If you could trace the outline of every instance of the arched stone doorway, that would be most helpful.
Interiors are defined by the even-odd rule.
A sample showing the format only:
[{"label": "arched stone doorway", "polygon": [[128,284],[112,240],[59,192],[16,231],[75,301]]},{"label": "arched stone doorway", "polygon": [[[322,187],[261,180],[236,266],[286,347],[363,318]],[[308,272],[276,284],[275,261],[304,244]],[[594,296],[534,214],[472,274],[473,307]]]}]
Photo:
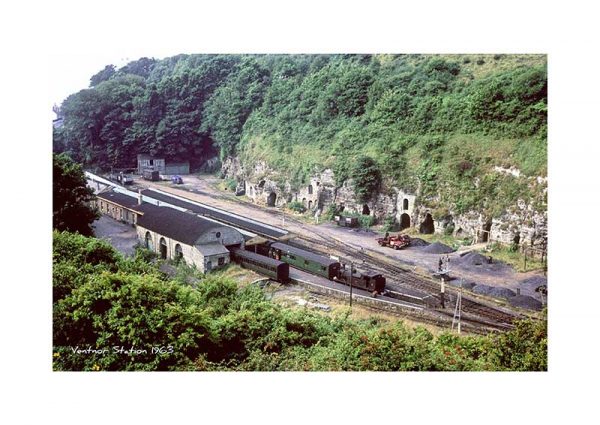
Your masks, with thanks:
[{"label": "arched stone doorway", "polygon": [[146,248],[152,251],[154,251],[153,240],[152,242],[152,237],[149,231],[147,231],[145,237],[145,244]]},{"label": "arched stone doorway", "polygon": [[402,230],[410,227],[410,217],[408,214],[404,213],[403,213],[400,218],[400,230]]},{"label": "arched stone doorway", "polygon": [[419,229],[420,233],[425,234],[433,234],[435,229],[434,224],[432,217],[430,213],[427,213],[425,219],[421,224]]},{"label": "arched stone doorway", "polygon": [[308,203],[308,209],[311,210],[312,208],[312,200],[309,200]]},{"label": "arched stone doorway", "polygon": [[176,244],[175,247],[175,259],[177,263],[183,259],[183,254],[182,249],[180,244]]},{"label": "arched stone doorway", "polygon": [[403,201],[403,209],[404,211],[408,210],[409,206],[409,202],[408,199],[405,198]]},{"label": "arched stone doorway", "polygon": [[302,204],[306,209],[307,205],[306,198],[302,198]]},{"label": "arched stone doorway", "polygon": [[267,199],[267,205],[271,207],[275,206],[277,196],[275,192],[270,192],[270,193]]},{"label": "arched stone doorway", "polygon": [[166,242],[164,238],[160,238],[159,244],[160,248],[160,256],[162,259],[166,259],[167,257],[167,246]]},{"label": "arched stone doorway", "polygon": [[370,210],[367,204],[364,204],[362,208],[362,214],[365,215],[370,215]]}]

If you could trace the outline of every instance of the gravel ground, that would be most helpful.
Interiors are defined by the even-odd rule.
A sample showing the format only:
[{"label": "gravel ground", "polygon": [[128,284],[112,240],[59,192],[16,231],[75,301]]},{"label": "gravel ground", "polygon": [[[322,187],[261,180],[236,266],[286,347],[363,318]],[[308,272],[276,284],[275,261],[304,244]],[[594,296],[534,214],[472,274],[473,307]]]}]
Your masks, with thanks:
[{"label": "gravel ground", "polygon": [[501,298],[508,298],[516,296],[516,292],[510,289],[502,287],[495,287],[487,285],[475,285],[472,289],[473,292],[484,295]]},{"label": "gravel ground", "polygon": [[134,252],[134,246],[138,243],[136,230],[131,225],[125,224],[103,215],[93,224],[95,235],[100,239],[107,240],[113,247],[126,256],[133,256]]},{"label": "gravel ground", "polygon": [[530,296],[524,295],[518,295],[508,299],[510,304],[514,306],[531,309],[540,310],[542,309],[542,303],[536,299]]}]

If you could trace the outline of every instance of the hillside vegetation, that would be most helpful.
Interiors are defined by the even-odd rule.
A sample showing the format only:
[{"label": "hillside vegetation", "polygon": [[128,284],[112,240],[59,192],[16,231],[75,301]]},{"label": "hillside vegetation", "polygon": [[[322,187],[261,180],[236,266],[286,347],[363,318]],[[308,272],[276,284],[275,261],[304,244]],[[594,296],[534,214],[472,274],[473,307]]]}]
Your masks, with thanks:
[{"label": "hillside vegetation", "polygon": [[204,277],[192,287],[181,280],[166,278],[150,260],[152,255],[141,249],[133,259],[125,259],[106,242],[72,233],[55,231],[53,237],[53,370],[219,370],[264,371],[341,370],[413,371],[434,370],[547,370],[547,329],[545,320],[519,322],[513,331],[485,336],[460,336],[446,332],[436,337],[424,328],[409,329],[401,323],[381,323],[377,319],[353,320],[347,317],[328,317],[306,310],[286,309],[268,300],[258,286],[251,285],[241,288],[231,279],[212,274]]},{"label": "hillside vegetation", "polygon": [[333,168],[338,185],[350,177],[355,158],[367,156],[380,168],[385,190],[393,185],[419,194],[459,213],[470,209],[489,210],[492,216],[503,213],[497,199],[509,206],[518,197],[545,202],[539,190],[492,171],[494,166],[516,167],[526,176],[545,176],[547,151],[547,81],[546,56],[540,55],[182,55],[158,61],[144,58],[117,70],[109,66],[91,78],[91,87],[67,98],[61,108],[66,125],[55,133],[54,146],[56,151],[66,151],[83,164],[102,168],[135,166],[135,153],[148,152],[172,158],[191,158],[193,167],[218,152],[222,158],[238,155],[247,166],[263,160],[296,188],[307,183],[309,176],[326,168]]}]

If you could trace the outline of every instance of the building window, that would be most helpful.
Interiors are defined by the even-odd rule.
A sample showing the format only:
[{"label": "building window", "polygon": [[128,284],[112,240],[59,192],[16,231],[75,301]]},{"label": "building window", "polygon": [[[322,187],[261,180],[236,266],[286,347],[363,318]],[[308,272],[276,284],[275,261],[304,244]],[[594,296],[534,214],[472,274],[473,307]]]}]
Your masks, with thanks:
[{"label": "building window", "polygon": [[167,244],[164,238],[161,238],[159,242],[160,248],[160,255],[162,259],[166,259],[167,257]]},{"label": "building window", "polygon": [[176,244],[175,249],[175,258],[176,262],[179,262],[183,257],[182,249],[180,244]]},{"label": "building window", "polygon": [[145,238],[145,242],[146,248],[152,251],[154,250],[152,241],[152,237],[150,233],[151,232],[146,232]]},{"label": "building window", "polygon": [[220,232],[216,232],[216,238],[220,238],[221,237],[221,233]]},{"label": "building window", "polygon": [[225,258],[223,257],[219,257],[218,260],[218,265],[220,266],[224,265],[225,261]]}]

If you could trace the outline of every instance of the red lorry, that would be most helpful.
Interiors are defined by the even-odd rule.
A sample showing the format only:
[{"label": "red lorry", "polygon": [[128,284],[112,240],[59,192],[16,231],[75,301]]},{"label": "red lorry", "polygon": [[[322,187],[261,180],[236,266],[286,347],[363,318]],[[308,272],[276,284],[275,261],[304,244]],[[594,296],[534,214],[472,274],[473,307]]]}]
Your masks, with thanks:
[{"label": "red lorry", "polygon": [[384,238],[378,238],[377,241],[380,246],[387,246],[394,249],[398,250],[407,246],[410,244],[410,237],[407,235],[403,235],[399,234],[396,236],[389,236],[387,233]]}]

